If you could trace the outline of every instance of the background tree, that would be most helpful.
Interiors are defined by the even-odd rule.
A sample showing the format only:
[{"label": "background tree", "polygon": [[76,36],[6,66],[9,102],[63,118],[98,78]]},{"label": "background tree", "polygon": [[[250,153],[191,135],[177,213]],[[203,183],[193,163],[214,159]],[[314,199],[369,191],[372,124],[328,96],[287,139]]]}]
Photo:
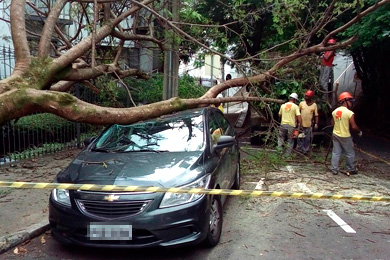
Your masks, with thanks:
[{"label": "background tree", "polygon": [[[390,18],[390,5],[386,5],[375,12],[363,17],[358,26],[356,25],[351,26],[342,36],[347,37],[359,33],[359,39],[349,49],[350,54],[352,55],[357,75],[362,81],[362,87],[364,95],[358,104],[357,109],[362,122],[375,128],[375,126],[380,130],[387,129],[390,125],[390,120],[387,107],[390,101],[390,91],[389,86],[390,82],[390,72],[387,57],[390,57]],[[376,1],[369,0],[368,4],[374,4]]]},{"label": "background tree", "polygon": [[[200,38],[209,43],[213,43],[222,49],[231,46],[230,53],[233,60],[244,59],[251,62],[251,69],[260,73],[269,69],[275,64],[275,60],[295,50],[321,43],[328,33],[337,30],[356,16],[360,20],[343,33],[333,34],[336,39],[343,41],[355,36],[359,36],[353,44],[344,48],[352,54],[357,71],[363,80],[363,90],[365,94],[359,113],[361,121],[373,121],[369,118],[373,111],[364,109],[368,106],[374,108],[378,113],[377,122],[388,122],[384,108],[388,95],[386,86],[388,71],[383,57],[388,53],[386,41],[389,37],[389,5],[379,9],[364,17],[360,17],[360,13],[379,1],[360,1],[360,3],[328,1],[257,1],[253,3],[249,1],[245,1],[242,8],[231,8],[237,0],[227,1],[204,0],[196,2],[193,7],[197,12],[184,17],[189,17],[187,21],[194,22],[196,17],[199,21],[211,21],[222,26],[209,28],[201,31]],[[276,79],[277,84],[270,85],[270,89],[263,91],[258,87],[253,89],[260,90],[260,94],[275,98],[286,98],[288,92],[304,90],[310,88],[316,88],[318,74],[316,66],[320,60],[313,56],[302,61],[286,64],[279,72]],[[244,25],[246,18],[253,17],[248,14],[257,14],[256,18]],[[254,42],[257,48],[255,52],[248,54],[253,48]],[[327,111],[327,104],[321,104],[322,110]],[[240,17],[241,18],[234,21],[233,17]],[[243,27],[242,31],[236,27]],[[192,26],[187,29],[195,28]],[[374,44],[375,48],[371,48]]]}]

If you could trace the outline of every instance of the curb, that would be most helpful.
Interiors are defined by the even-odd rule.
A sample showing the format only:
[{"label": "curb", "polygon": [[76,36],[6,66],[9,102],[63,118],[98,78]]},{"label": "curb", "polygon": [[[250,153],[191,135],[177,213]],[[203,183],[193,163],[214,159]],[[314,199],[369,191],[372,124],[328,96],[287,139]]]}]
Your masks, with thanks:
[{"label": "curb", "polygon": [[2,237],[0,237],[0,254],[1,254],[12,248],[17,246],[28,240],[32,239],[38,236],[46,231],[50,228],[48,220],[44,220],[37,224],[32,225],[23,231],[20,231],[13,234],[6,235]]}]

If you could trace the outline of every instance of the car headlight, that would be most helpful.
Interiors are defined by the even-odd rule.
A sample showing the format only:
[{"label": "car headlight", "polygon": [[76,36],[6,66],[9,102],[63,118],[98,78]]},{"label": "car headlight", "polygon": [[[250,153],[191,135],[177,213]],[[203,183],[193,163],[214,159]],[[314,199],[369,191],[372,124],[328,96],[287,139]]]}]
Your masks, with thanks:
[{"label": "car headlight", "polygon": [[69,195],[69,190],[61,189],[54,189],[52,192],[53,199],[57,202],[64,205],[69,206],[71,205]]},{"label": "car headlight", "polygon": [[[161,208],[163,208],[175,206],[192,202],[197,200],[203,197],[204,195],[205,194],[201,194],[179,193],[174,193],[166,192],[161,202],[160,207]],[[188,185],[184,186],[181,187],[183,188],[207,188],[209,184],[210,180],[210,175],[207,175]]]}]

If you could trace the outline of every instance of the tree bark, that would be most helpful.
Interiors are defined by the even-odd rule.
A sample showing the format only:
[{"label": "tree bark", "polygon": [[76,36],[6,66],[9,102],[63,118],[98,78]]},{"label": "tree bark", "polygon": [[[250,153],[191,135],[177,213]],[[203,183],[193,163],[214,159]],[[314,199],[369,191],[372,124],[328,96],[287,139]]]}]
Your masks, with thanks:
[{"label": "tree bark", "polygon": [[50,55],[50,48],[55,27],[60,14],[63,8],[68,1],[69,0],[57,0],[51,9],[47,19],[45,22],[42,32],[42,35],[40,39],[38,50],[38,57],[46,57]]},{"label": "tree bark", "polygon": [[12,1],[11,4],[10,18],[11,28],[11,33],[14,47],[15,51],[15,65],[13,75],[18,76],[22,75],[23,72],[29,67],[30,63],[30,51],[28,45],[27,38],[27,34],[25,24],[25,12],[26,0],[21,0],[17,1]]},{"label": "tree bark", "polygon": [[13,90],[1,95],[2,104],[0,107],[0,114],[5,116],[0,117],[0,125],[7,121],[31,114],[35,112],[44,112],[51,113],[75,122],[80,122],[92,124],[103,125],[118,123],[119,124],[130,124],[139,121],[160,116],[165,114],[212,104],[240,101],[258,101],[282,103],[285,101],[283,100],[254,97],[239,97],[208,99],[183,99],[175,98],[138,107],[126,108],[121,109],[97,106],[80,100],[69,94],[52,91],[47,91],[32,89],[25,89],[21,90]]}]

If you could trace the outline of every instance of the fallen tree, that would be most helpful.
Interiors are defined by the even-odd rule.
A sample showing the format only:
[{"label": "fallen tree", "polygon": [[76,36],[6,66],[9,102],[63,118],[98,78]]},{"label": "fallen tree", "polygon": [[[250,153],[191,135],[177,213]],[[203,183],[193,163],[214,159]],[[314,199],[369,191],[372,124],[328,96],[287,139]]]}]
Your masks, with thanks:
[{"label": "fallen tree", "polygon": [[[327,33],[319,44],[310,45],[311,38],[322,30],[326,24],[338,17],[334,13],[336,4],[341,1],[331,0],[321,19],[299,38],[301,46],[284,57],[280,57],[271,68],[259,74],[232,79],[212,87],[205,95],[196,99],[181,99],[177,98],[132,108],[107,108],[85,102],[68,93],[69,88],[78,82],[82,82],[107,74],[119,79],[125,77],[132,76],[147,79],[148,75],[139,70],[121,68],[119,61],[124,44],[128,41],[149,41],[163,49],[165,38],[157,37],[154,30],[150,29],[148,35],[138,35],[133,27],[123,28],[122,22],[131,17],[137,17],[142,9],[148,11],[148,17],[141,18],[151,23],[156,19],[163,23],[165,28],[173,30],[178,36],[195,43],[211,52],[223,56],[226,60],[230,58],[212,49],[182,30],[178,26],[159,14],[160,9],[165,8],[151,0],[138,1],[90,0],[81,0],[77,1],[59,0],[45,12],[25,0],[11,0],[10,5],[10,13],[9,20],[15,52],[15,65],[12,75],[0,81],[0,124],[15,119],[38,112],[52,113],[72,121],[96,124],[108,124],[117,123],[126,124],[169,113],[214,103],[238,101],[257,101],[282,103],[282,100],[248,97],[239,97],[215,99],[218,94],[231,87],[251,85],[269,81],[278,77],[278,71],[286,65],[304,56],[324,51],[349,47],[357,38],[357,34],[333,46],[326,46],[327,41],[359,21],[364,16],[389,3],[390,0],[382,0],[362,10],[356,5],[357,13],[351,20],[343,23],[334,30]],[[32,7],[45,23],[40,34],[36,54],[32,56],[28,38],[34,33],[26,28],[26,5]],[[78,4],[78,28],[72,37],[65,35],[57,22],[62,11],[70,2]],[[96,61],[96,44],[108,38],[117,40],[111,42],[117,44],[110,64]],[[89,21],[90,35],[84,38],[79,38],[85,27],[84,22]],[[51,42],[53,38],[59,39],[61,45],[55,45]],[[91,2],[94,10],[92,20],[90,10]],[[238,60],[231,60],[238,64]]]}]

